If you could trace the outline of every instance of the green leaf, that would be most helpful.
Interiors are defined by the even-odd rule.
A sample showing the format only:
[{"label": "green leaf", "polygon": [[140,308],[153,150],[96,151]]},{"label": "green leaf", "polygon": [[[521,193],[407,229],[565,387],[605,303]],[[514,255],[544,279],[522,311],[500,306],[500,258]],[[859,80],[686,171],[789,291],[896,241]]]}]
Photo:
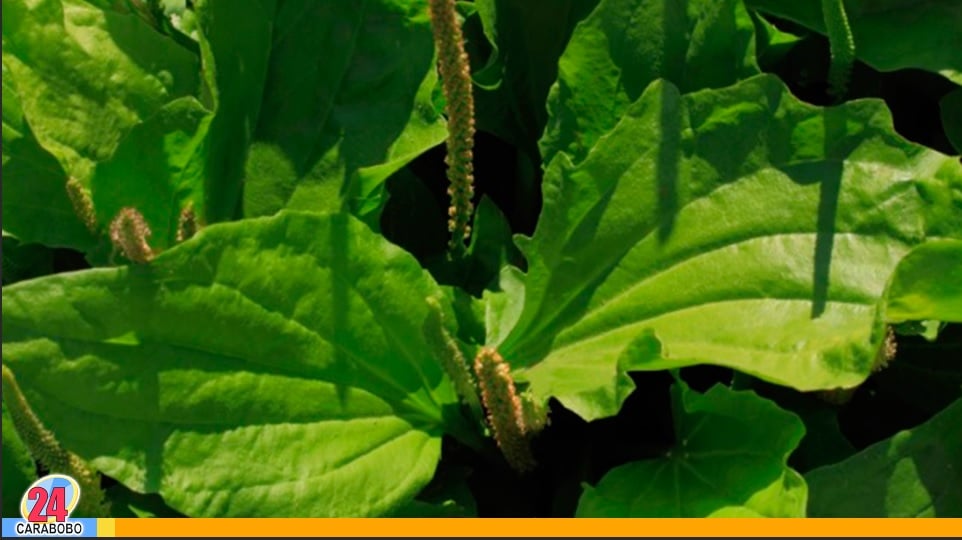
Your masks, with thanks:
[{"label": "green leaf", "polygon": [[468,291],[480,293],[496,279],[502,267],[521,258],[512,240],[511,228],[504,214],[490,198],[484,196],[477,206],[472,227],[472,239],[467,251],[465,275],[462,280],[462,287]]},{"label": "green leaf", "polygon": [[625,112],[653,80],[660,78],[670,80],[685,93],[705,88],[723,87],[759,72],[755,60],[753,23],[741,2],[736,0],[691,0],[687,2],[666,2],[651,0],[603,0],[592,14],[578,25],[559,63],[557,84],[552,88],[548,102],[549,122],[540,146],[546,164],[559,152],[567,152],[575,162],[581,161],[602,135],[614,127]]},{"label": "green leaf", "polygon": [[804,517],[807,492],[804,478],[786,465],[789,455],[803,437],[805,430],[799,418],[750,391],[737,392],[717,384],[704,394],[698,394],[679,381],[673,389],[676,444],[664,458],[630,463],[610,470],[595,487],[586,486],[578,505],[576,517]]},{"label": "green leaf", "polygon": [[[162,250],[176,243],[178,220],[181,210],[192,203],[199,213],[203,203],[204,176],[203,163],[198,158],[203,148],[210,120],[210,113],[193,97],[185,97],[174,101],[163,107],[153,116],[132,129],[109,160],[97,164],[90,182],[92,198],[103,237],[101,246],[109,246],[107,237],[110,221],[125,207],[134,207],[143,215],[152,232],[148,242],[156,250]],[[87,257],[104,262],[106,254],[102,252]]]},{"label": "green leaf", "polygon": [[[3,0],[3,62],[16,83],[24,115],[40,145],[56,157],[68,174],[86,182],[96,162],[109,159],[126,132],[173,99],[194,94],[198,90],[200,66],[197,57],[170,39],[158,33],[137,15],[99,8],[81,0]],[[9,181],[28,182],[24,179],[4,178]]]},{"label": "green leaf", "polygon": [[4,180],[0,185],[2,189],[2,207],[4,232],[13,234],[25,244],[34,242],[52,246],[73,247],[84,251],[95,245],[96,240],[75,213],[66,190],[67,174],[54,156],[39,144],[25,120],[13,78],[4,60],[2,67],[2,164]]},{"label": "green leaf", "polygon": [[597,4],[599,0],[530,0],[523,2],[512,0],[479,0],[477,4],[485,35],[491,41],[492,55],[482,73],[475,73],[476,78],[489,76],[498,82],[493,88],[475,87],[475,98],[478,128],[496,135],[524,150],[535,163],[540,159],[536,142],[540,137],[547,121],[545,103],[550,87],[558,77],[558,61],[577,23],[586,17]]},{"label": "green leaf", "polygon": [[506,266],[499,272],[498,291],[484,291],[482,304],[485,324],[485,343],[490,347],[499,348],[503,341],[508,337],[522,315],[524,307],[525,277],[523,273],[514,266]]},{"label": "green leaf", "polygon": [[962,88],[953,91],[946,95],[940,102],[941,115],[943,127],[948,138],[958,153],[962,153]]},{"label": "green leaf", "polygon": [[2,514],[3,518],[21,516],[20,504],[23,496],[33,481],[37,479],[35,464],[25,444],[16,431],[12,419],[7,410],[5,403],[2,404],[2,492],[4,496],[2,502]]},{"label": "green leaf", "polygon": [[753,22],[756,36],[756,54],[759,66],[764,71],[771,71],[770,67],[775,66],[796,46],[802,41],[800,37],[790,33],[784,32],[755,12],[751,12],[750,15]]},{"label": "green leaf", "polygon": [[244,213],[248,216],[269,215],[283,208],[325,211],[347,207],[374,226],[385,197],[384,182],[388,176],[427,149],[442,142],[446,135],[444,124],[432,106],[431,93],[436,81],[433,40],[425,1],[377,0],[366,2],[344,2],[340,0],[292,0],[280,4],[275,15],[267,82],[246,170]]},{"label": "green leaf", "polygon": [[214,103],[215,115],[210,128],[206,159],[206,178],[205,199],[196,203],[210,223],[239,218],[245,164],[247,153],[259,115],[268,70],[273,34],[273,22],[276,6],[275,0],[204,0],[197,3],[196,8],[200,47],[205,69],[205,81]]},{"label": "green leaf", "polygon": [[722,90],[707,90],[683,96],[671,83],[655,82],[578,167],[560,153],[546,171],[543,210],[533,238],[520,243],[528,262],[523,313],[499,349],[541,397],[554,396],[587,420],[615,414],[631,387],[625,370],[655,370],[706,363],[730,367],[775,383],[806,390],[856,386],[867,377],[885,332],[879,309],[889,279],[900,259],[914,246],[936,237],[962,236],[962,215],[957,210],[962,191],[962,169],[957,160],[908,142],[894,133],[888,110],[878,101],[864,100],[825,110],[799,102],[778,79],[764,74]]},{"label": "green leaf", "polygon": [[839,421],[839,406],[827,402],[817,393],[801,393],[789,388],[771,384],[739,372],[734,372],[731,388],[738,390],[753,390],[761,397],[772,400],[778,406],[797,415],[805,427],[805,434],[798,446],[792,453],[788,463],[791,467],[799,472],[804,473],[816,467],[836,462],[855,454],[857,450],[842,431],[842,427]]},{"label": "green leaf", "polygon": [[912,251],[898,264],[887,294],[886,321],[892,323],[932,319],[948,322],[962,322],[962,241],[954,240],[941,240],[925,243]]},{"label": "green leaf", "polygon": [[465,424],[452,387],[420,332],[428,312],[427,297],[443,298],[442,292],[412,257],[346,215],[323,216],[286,212],[277,216],[211,226],[145,265],[60,274],[3,288],[3,363],[15,372],[24,393],[41,420],[63,445],[136,492],[160,494],[171,508],[191,516],[369,516],[385,514],[413,497],[431,479],[440,454],[441,432],[457,433]]},{"label": "green leaf", "polygon": [[962,444],[962,400],[958,400],[930,420],[913,429],[900,432],[891,438],[875,444],[843,462],[813,470],[805,476],[810,489],[808,512],[811,517],[959,517],[962,512]]},{"label": "green leaf", "polygon": [[[855,56],[880,72],[911,68],[919,68],[938,73],[958,84],[962,84],[962,55],[957,51],[962,50],[962,3],[938,0],[845,0],[845,7],[855,44]],[[746,0],[748,7],[799,23],[822,34],[826,34],[820,0]]]}]

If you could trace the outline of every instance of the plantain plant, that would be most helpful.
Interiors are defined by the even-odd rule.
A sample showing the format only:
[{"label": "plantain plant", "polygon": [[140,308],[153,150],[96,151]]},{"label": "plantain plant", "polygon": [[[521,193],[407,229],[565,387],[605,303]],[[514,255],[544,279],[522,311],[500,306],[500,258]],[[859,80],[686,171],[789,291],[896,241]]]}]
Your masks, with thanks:
[{"label": "plantain plant", "polygon": [[[636,0],[370,0],[199,0],[188,6],[73,0],[3,1],[3,514],[15,516],[23,490],[41,470],[82,479],[87,515],[284,516],[683,516],[961,515],[962,373],[956,357],[962,313],[962,164],[952,146],[962,65],[955,50],[962,10],[932,3],[879,9],[867,1],[691,0],[683,4]],[[855,61],[871,66],[875,78],[927,73],[914,100],[945,104],[925,125],[946,140],[924,145],[897,131],[907,112],[897,102],[857,95],[868,85]],[[792,63],[813,42],[831,53],[807,55],[833,107],[803,101]],[[915,22],[894,26],[903,9]]]}]

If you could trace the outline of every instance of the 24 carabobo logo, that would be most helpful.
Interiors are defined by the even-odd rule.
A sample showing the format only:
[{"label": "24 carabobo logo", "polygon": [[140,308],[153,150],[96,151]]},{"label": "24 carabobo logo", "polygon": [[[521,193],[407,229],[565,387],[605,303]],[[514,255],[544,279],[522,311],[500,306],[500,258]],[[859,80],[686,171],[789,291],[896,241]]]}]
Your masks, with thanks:
[{"label": "24 carabobo logo", "polygon": [[80,500],[80,488],[78,483],[71,477],[59,474],[51,474],[35,481],[24,494],[21,503],[21,514],[23,518],[32,523],[37,522],[42,523],[65,522]]},{"label": "24 carabobo logo", "polygon": [[71,477],[60,474],[51,474],[37,480],[25,492],[21,501],[20,513],[26,521],[17,523],[15,532],[19,535],[83,535],[83,523],[67,520],[80,500],[81,492],[79,484]]}]

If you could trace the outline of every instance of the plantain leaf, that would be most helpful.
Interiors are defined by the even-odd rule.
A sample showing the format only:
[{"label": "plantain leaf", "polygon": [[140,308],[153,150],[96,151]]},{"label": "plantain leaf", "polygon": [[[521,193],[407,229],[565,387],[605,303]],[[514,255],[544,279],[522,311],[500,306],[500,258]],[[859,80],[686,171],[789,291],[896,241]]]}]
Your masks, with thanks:
[{"label": "plantain leaf", "polygon": [[930,242],[920,246],[911,252],[899,263],[887,293],[886,319],[890,322],[919,321],[931,319],[948,322],[962,322],[962,241],[954,240],[941,240]]},{"label": "plantain leaf", "polygon": [[24,115],[40,145],[56,157],[68,174],[86,183],[95,163],[109,158],[126,133],[171,100],[195,94],[199,87],[199,60],[191,52],[154,30],[142,19],[130,12],[98,7],[82,0],[3,0],[3,62],[16,83]]},{"label": "plantain leaf", "polygon": [[554,396],[588,420],[614,414],[632,387],[626,370],[655,370],[706,363],[731,367],[771,382],[806,390],[856,386],[867,377],[884,336],[881,306],[888,280],[904,254],[930,239],[962,236],[962,167],[957,160],[908,142],[894,133],[888,112],[879,101],[865,100],[826,110],[801,103],[776,79],[766,74],[721,90],[708,90],[682,96],[672,83],[655,82],[581,164],[573,166],[563,154],[546,171],[544,209],[533,237],[520,243],[528,261],[522,315],[503,342],[493,344],[542,397]]},{"label": "plantain leaf", "polygon": [[602,0],[591,14],[577,26],[558,64],[558,79],[548,98],[548,124],[539,146],[546,164],[559,152],[567,152],[575,162],[580,162],[601,136],[613,128],[628,108],[654,79],[663,78],[675,83],[683,92],[727,86],[742,78],[759,73],[755,60],[753,24],[741,1],[733,0],[690,0],[686,2],[666,2],[651,0]]},{"label": "plantain leaf", "polygon": [[[962,35],[958,30],[962,25],[962,3],[937,0],[845,0],[844,4],[855,45],[855,56],[879,71],[890,71],[909,68],[919,68],[938,73],[958,84],[962,84],[962,56],[958,52],[962,47]],[[748,7],[799,23],[822,34],[826,33],[820,0],[795,0],[788,2],[777,0],[746,0]]]},{"label": "plantain leaf", "polygon": [[411,500],[431,479],[439,457],[442,432],[456,433],[467,424],[459,414],[453,389],[420,331],[428,312],[426,297],[444,298],[440,289],[411,256],[383,240],[354,218],[283,212],[279,216],[211,226],[146,265],[60,274],[3,287],[3,363],[14,372],[36,414],[64,445],[137,493],[159,493],[171,508],[190,516],[380,516]]},{"label": "plantain leaf", "polygon": [[259,116],[265,86],[274,30],[273,26],[276,4],[275,0],[201,0],[196,5],[196,20],[200,30],[199,41],[204,65],[205,80],[215,112],[210,127],[204,164],[206,181],[202,200],[193,201],[197,210],[210,222],[229,220],[240,216],[245,162]]},{"label": "plantain leaf", "polygon": [[807,493],[804,478],[786,465],[789,454],[797,447],[805,432],[804,426],[798,417],[750,391],[737,392],[716,384],[703,395],[695,392],[679,381],[673,389],[676,444],[664,458],[630,463],[609,471],[595,487],[586,487],[576,511],[579,517],[804,517]]},{"label": "plantain leaf", "polygon": [[809,515],[815,517],[962,517],[962,445],[962,400],[957,400],[935,416],[915,429],[903,431],[888,439],[877,443],[842,462],[813,470],[805,476],[810,487]]},{"label": "plantain leaf", "polygon": [[[183,155],[194,150],[175,147],[179,140],[166,132],[174,115],[184,116],[184,100],[195,103],[195,111],[173,123],[190,123],[191,134],[200,129],[206,110],[191,97],[199,90],[199,60],[192,52],[154,30],[147,21],[123,5],[101,6],[79,0],[12,0],[3,4],[4,152],[4,227],[24,241],[73,248],[87,253],[94,262],[105,262],[109,243],[105,235],[107,224],[122,206],[139,206],[163,232],[180,211],[169,191],[183,192],[186,184],[200,184],[200,178],[185,174]],[[70,176],[91,191],[98,214],[97,231],[88,230],[72,206],[65,187]],[[159,249],[168,246],[167,236],[155,240]],[[103,175],[112,183],[105,186]]]},{"label": "plantain leaf", "polygon": [[346,2],[339,0],[290,0],[279,4],[274,19],[266,85],[246,169],[244,214],[250,216],[269,215],[283,208],[323,211],[349,208],[374,226],[385,199],[384,180],[416,156],[445,139],[445,127],[431,103],[431,92],[437,82],[432,34],[425,1],[389,0]]}]

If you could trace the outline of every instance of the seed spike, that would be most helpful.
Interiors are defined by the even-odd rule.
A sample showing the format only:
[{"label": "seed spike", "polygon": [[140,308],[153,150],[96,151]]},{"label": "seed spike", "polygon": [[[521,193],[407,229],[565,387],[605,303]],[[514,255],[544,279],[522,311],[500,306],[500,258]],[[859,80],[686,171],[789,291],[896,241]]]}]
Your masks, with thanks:
[{"label": "seed spike", "polygon": [[42,423],[30,407],[17,382],[13,372],[4,364],[2,370],[2,384],[3,400],[8,409],[16,431],[24,442],[33,458],[51,473],[65,474],[75,479],[80,487],[82,496],[77,508],[77,514],[86,517],[107,517],[109,513],[104,493],[100,485],[100,475],[75,454],[64,449],[49,430]]},{"label": "seed spike", "polygon": [[469,59],[464,47],[463,38],[455,7],[455,0],[429,0],[429,8],[435,44],[438,54],[438,65],[443,91],[446,101],[445,110],[448,121],[447,155],[445,159],[449,183],[448,194],[452,200],[449,210],[449,230],[451,234],[449,246],[452,253],[463,253],[466,241],[470,235],[469,221],[473,210],[473,145],[475,129],[474,108]]},{"label": "seed spike", "polygon": [[886,368],[895,358],[897,351],[897,342],[893,325],[887,325],[885,337],[881,346],[877,353],[873,366],[873,372],[878,372]]},{"label": "seed spike", "polygon": [[140,212],[131,207],[125,207],[119,212],[110,224],[110,238],[114,245],[125,257],[133,262],[141,264],[147,263],[155,256],[147,240],[151,235],[150,229]]},{"label": "seed spike", "polygon": [[444,316],[439,301],[433,297],[428,297],[426,301],[429,307],[428,315],[423,326],[423,332],[427,341],[441,360],[442,367],[452,380],[461,400],[480,416],[482,411],[477,392],[477,386],[466,359],[457,343],[444,326]]},{"label": "seed spike", "polygon": [[531,432],[525,422],[524,408],[510,373],[510,367],[494,349],[484,347],[475,358],[474,369],[480,386],[482,399],[488,414],[487,418],[497,443],[510,466],[521,473],[533,469],[536,465],[530,449],[528,436]]},{"label": "seed spike", "polygon": [[194,209],[193,202],[189,202],[181,211],[179,215],[176,239],[178,243],[182,242],[193,237],[199,229],[199,225],[197,221]]},{"label": "seed spike", "polygon": [[76,178],[70,177],[67,181],[65,187],[72,206],[75,213],[90,233],[97,235],[99,231],[94,205],[90,193]]}]

